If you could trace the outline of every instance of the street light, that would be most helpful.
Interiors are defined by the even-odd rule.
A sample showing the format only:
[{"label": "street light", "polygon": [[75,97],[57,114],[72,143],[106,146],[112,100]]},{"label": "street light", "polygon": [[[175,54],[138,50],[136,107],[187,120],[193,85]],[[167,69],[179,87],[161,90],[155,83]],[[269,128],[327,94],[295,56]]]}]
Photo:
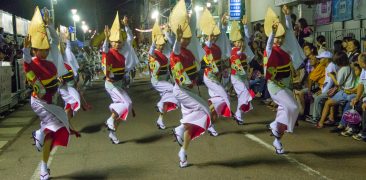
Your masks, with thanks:
[{"label": "street light", "polygon": [[83,32],[84,32],[83,36],[83,40],[85,43],[85,34],[89,29],[89,28],[85,23],[83,20],[84,23],[81,28],[82,28]]},{"label": "street light", "polygon": [[196,5],[194,9],[195,9],[196,12],[202,11],[203,9],[203,7],[198,5]]},{"label": "street light", "polygon": [[154,10],[151,16],[152,19],[157,19],[159,15],[159,11],[158,10]]},{"label": "street light", "polygon": [[72,9],[71,11],[73,15],[72,18],[74,23],[75,39],[77,39],[76,36],[77,38],[76,34],[77,30],[76,26],[76,22],[79,22],[80,20],[80,16],[76,14],[77,12],[77,10],[76,9]]},{"label": "street light", "polygon": [[77,11],[77,9],[71,9],[72,14],[75,15],[76,15]]},{"label": "street light", "polygon": [[210,8],[211,7],[211,3],[209,2],[207,2],[206,6],[207,4],[207,8]]}]

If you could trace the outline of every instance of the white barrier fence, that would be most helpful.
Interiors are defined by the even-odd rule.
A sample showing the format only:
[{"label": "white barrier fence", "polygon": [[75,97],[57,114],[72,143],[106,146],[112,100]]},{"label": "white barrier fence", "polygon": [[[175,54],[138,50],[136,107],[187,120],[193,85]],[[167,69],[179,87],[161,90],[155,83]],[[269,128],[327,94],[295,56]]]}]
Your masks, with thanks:
[{"label": "white barrier fence", "polygon": [[[359,40],[366,35],[366,29],[364,28],[357,28],[355,29],[349,29],[339,30],[327,31],[323,31],[315,32],[315,38],[321,35],[325,36],[328,48],[334,48],[333,46],[333,42],[336,40],[342,40],[344,36],[346,36],[350,34],[353,34],[355,38],[355,39]],[[363,47],[363,45],[361,42],[361,49],[365,49],[366,47]]]}]

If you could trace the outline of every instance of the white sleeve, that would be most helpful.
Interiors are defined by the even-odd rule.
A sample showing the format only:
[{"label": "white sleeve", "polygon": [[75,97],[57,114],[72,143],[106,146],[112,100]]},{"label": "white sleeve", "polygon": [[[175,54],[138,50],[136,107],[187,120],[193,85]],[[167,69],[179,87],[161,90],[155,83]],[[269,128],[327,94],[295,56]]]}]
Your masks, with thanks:
[{"label": "white sleeve", "polygon": [[210,48],[211,48],[213,43],[211,42],[213,41],[209,41],[209,40],[205,42],[206,46]]},{"label": "white sleeve", "polygon": [[127,42],[130,43],[133,41],[133,36],[132,32],[128,26],[125,26],[125,30],[127,35]]},{"label": "white sleeve", "polygon": [[179,55],[181,53],[180,50],[180,42],[179,42],[176,40],[173,47],[173,52],[175,55]]},{"label": "white sleeve", "polygon": [[250,37],[251,36],[249,32],[249,29],[247,25],[244,25],[244,27],[245,39],[246,43],[249,43]]},{"label": "white sleeve", "polygon": [[32,57],[30,53],[30,48],[23,48],[23,58],[25,62],[29,64],[30,62],[31,64],[32,58]]},{"label": "white sleeve", "polygon": [[271,54],[274,41],[274,36],[273,32],[272,32],[269,37],[267,43],[266,47],[267,57],[270,57]]},{"label": "white sleeve", "polygon": [[285,17],[286,21],[286,26],[288,31],[289,30],[293,31],[293,27],[292,20],[290,15],[286,15]]},{"label": "white sleeve", "polygon": [[155,42],[153,42],[149,50],[149,53],[150,55],[154,55],[154,51],[156,47]]},{"label": "white sleeve", "polygon": [[108,42],[107,39],[106,39],[103,44],[102,48],[102,52],[107,53],[109,52]]},{"label": "white sleeve", "polygon": [[167,39],[170,45],[173,45],[174,43],[174,38],[175,40],[174,35],[173,33],[165,32],[165,34],[164,32],[165,36]]}]

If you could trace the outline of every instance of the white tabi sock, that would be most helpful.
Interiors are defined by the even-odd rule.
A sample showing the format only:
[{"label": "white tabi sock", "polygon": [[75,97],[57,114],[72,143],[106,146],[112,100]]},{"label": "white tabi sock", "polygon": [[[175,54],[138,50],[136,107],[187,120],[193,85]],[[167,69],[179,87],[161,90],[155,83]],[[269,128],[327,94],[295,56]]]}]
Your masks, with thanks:
[{"label": "white tabi sock", "polygon": [[108,118],[107,123],[108,127],[113,130],[115,130],[114,121],[114,119],[112,117],[112,116]]},{"label": "white tabi sock", "polygon": [[164,115],[160,114],[158,119],[157,122],[159,124],[164,124],[163,121],[163,116]]},{"label": "white tabi sock", "polygon": [[43,173],[48,172],[47,168],[48,169],[47,165],[48,164],[43,161],[41,161],[40,168],[41,173]]}]

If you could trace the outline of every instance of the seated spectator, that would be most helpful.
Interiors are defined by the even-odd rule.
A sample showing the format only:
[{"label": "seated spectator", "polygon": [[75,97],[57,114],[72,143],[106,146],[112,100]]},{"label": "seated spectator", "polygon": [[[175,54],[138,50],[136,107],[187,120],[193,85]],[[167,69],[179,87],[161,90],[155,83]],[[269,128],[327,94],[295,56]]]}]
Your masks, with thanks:
[{"label": "seated spectator", "polygon": [[360,52],[360,48],[361,48],[359,41],[354,39],[352,39],[347,42],[346,50],[349,62],[352,63],[357,62],[358,57]]},{"label": "seated spectator", "polygon": [[355,94],[352,94],[352,88],[353,90],[355,76],[353,71],[351,67],[346,54],[342,52],[335,54],[335,55],[333,59],[337,66],[339,66],[339,70],[335,73],[330,73],[328,74],[332,79],[336,88],[338,89],[337,93],[334,94],[336,95],[328,95],[330,96],[326,102],[323,109],[321,118],[316,127],[319,128],[323,128],[325,123],[326,125],[334,124],[335,120],[334,118],[334,114],[331,113],[328,120],[326,122],[326,119],[330,111],[330,108],[338,104],[342,101],[350,101],[354,98]]},{"label": "seated spectator", "polygon": [[264,92],[265,85],[266,83],[264,78],[263,77],[263,51],[259,46],[259,41],[253,41],[251,44],[252,51],[254,52],[255,56],[251,62],[250,63],[250,71],[251,77],[249,82],[250,86],[250,88],[254,90],[256,93],[256,97],[261,97]]},{"label": "seated spectator", "polygon": [[325,77],[323,85],[321,91],[321,93],[317,93],[313,94],[314,101],[313,106],[312,116],[311,116],[305,120],[311,123],[317,123],[320,118],[322,110],[322,106],[321,102],[323,99],[327,99],[328,96],[327,93],[334,83],[332,79],[330,78],[329,74],[331,73],[335,73],[338,69],[338,68],[333,62],[332,57],[333,59],[333,55],[332,53],[328,51],[324,51],[324,52],[318,55],[317,58],[320,59],[320,64],[326,66],[325,73]]},{"label": "seated spectator", "polygon": [[[339,132],[342,130],[346,130],[341,133],[341,135],[348,137],[346,136],[352,136],[356,130],[357,128],[347,124],[343,116],[338,126],[333,130],[330,132]],[[355,63],[353,67],[355,75],[354,87],[350,92],[350,93],[355,94],[357,94],[358,85],[360,84],[360,75],[362,70],[360,66],[356,63]],[[348,103],[347,101],[345,108],[344,106],[343,112],[346,112],[355,106],[350,100]]]},{"label": "seated spectator", "polygon": [[[305,65],[300,66],[305,68],[304,69],[305,74],[304,78],[299,80],[298,85],[294,79],[294,92],[295,98],[298,102],[300,111],[299,118],[300,119],[304,118],[305,115],[308,115],[310,104],[309,95],[308,97],[309,92],[313,90],[313,86],[309,84],[309,76],[313,71],[313,69],[317,67],[319,63],[319,62],[316,57],[317,53],[317,51],[316,47],[311,44],[305,44],[304,48],[304,52],[307,58],[304,62]],[[325,67],[323,67],[323,72],[318,71],[315,73],[321,73],[317,75],[322,77],[322,73],[324,78]],[[321,84],[323,84],[324,79],[323,77]],[[307,112],[304,112],[306,108]],[[307,104],[306,102],[307,99]]]},{"label": "seated spectator", "polygon": [[[362,105],[362,116],[361,129],[359,133],[352,136],[355,140],[362,141],[360,140],[366,141],[366,98],[362,98],[365,97],[366,85],[366,53],[363,53],[359,55],[358,59],[358,63],[362,70],[360,77],[360,82],[357,87],[357,93],[356,97],[352,100],[351,105],[351,106],[355,106],[356,103],[360,101],[361,101]],[[366,41],[366,38],[363,40]]]},{"label": "seated spectator", "polygon": [[335,54],[339,52],[345,52],[345,48],[344,50],[342,43],[344,42],[340,40],[337,40],[333,42],[335,43],[333,44],[334,46],[333,45],[334,49],[333,54]]},{"label": "seated spectator", "polygon": [[316,40],[316,44],[318,52],[318,54],[320,54],[324,52],[325,51],[327,51],[326,44],[326,40],[325,36],[321,35],[317,37]]}]

